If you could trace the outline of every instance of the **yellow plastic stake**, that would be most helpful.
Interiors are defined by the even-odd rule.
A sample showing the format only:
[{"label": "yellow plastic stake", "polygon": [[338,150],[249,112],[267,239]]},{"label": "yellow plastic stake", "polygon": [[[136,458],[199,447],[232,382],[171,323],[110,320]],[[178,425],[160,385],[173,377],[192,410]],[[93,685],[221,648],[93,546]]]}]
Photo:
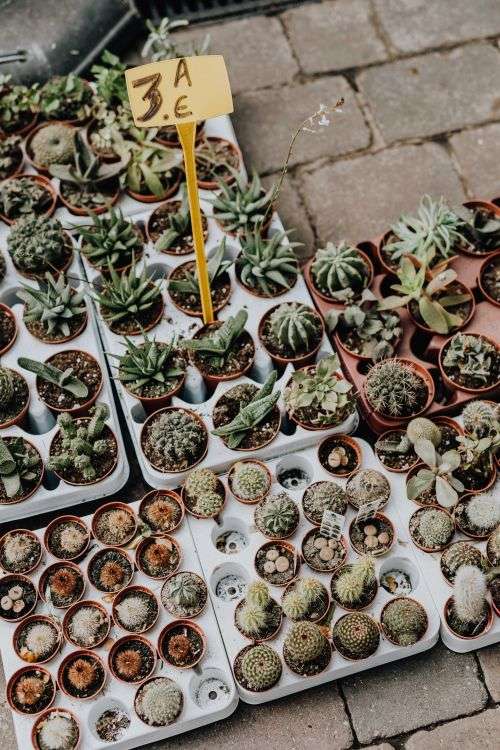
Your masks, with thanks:
[{"label": "yellow plastic stake", "polygon": [[204,246],[204,237],[200,206],[196,172],[195,145],[196,121],[186,123],[180,123],[176,125],[184,156],[185,169],[192,230],[196,260],[196,267],[200,292],[203,320],[205,324],[213,322],[214,318],[207,264]]}]

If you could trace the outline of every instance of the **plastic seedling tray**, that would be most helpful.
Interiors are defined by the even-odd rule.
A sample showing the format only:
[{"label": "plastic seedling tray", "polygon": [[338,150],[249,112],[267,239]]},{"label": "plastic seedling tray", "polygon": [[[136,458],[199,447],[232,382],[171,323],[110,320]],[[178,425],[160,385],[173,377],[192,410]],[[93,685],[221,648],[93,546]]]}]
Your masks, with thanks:
[{"label": "plastic seedling tray", "polygon": [[[58,688],[53,706],[68,709],[76,715],[80,723],[81,739],[79,750],[97,750],[112,746],[118,750],[127,750],[171,737],[225,718],[235,710],[238,700],[238,696],[226,658],[219,630],[209,598],[207,608],[193,620],[205,631],[207,650],[200,663],[191,669],[177,669],[158,660],[152,677],[168,677],[174,680],[182,690],[184,699],[182,712],[177,720],[169,726],[156,728],[149,726],[136,716],[133,705],[137,685],[130,685],[114,679],[107,668],[109,642],[92,651],[100,656],[106,667],[107,676],[104,690],[93,699],[85,700],[70,699]],[[118,707],[126,712],[131,721],[129,727],[116,742],[102,741],[95,731],[95,721],[105,710]],[[7,682],[14,672],[27,664],[16,655],[12,645],[12,635],[17,624],[0,621],[0,640],[3,663]],[[179,569],[202,574],[186,520],[173,535],[181,547],[182,558]],[[31,748],[31,730],[35,719],[13,712],[14,726],[19,748]],[[143,634],[156,648],[160,631],[174,619],[159,602],[159,619],[153,628]],[[58,655],[43,665],[56,680],[59,665],[65,656],[75,651],[76,647],[65,641]],[[145,586],[154,592],[159,600],[163,581],[152,580],[136,569],[131,584]],[[98,601],[111,613],[111,596],[104,595],[92,586],[87,579],[83,599]],[[36,586],[44,568],[57,560],[45,551],[42,564],[29,576]],[[50,608],[39,599],[35,614],[54,614],[62,620],[67,610]],[[85,572],[88,560],[102,546],[92,538],[90,547],[79,566]],[[109,637],[115,640],[127,634],[113,623]],[[35,532],[42,543],[44,529]],[[91,516],[82,518],[90,529]],[[137,511],[139,503],[135,502],[129,506]],[[133,550],[128,552],[133,558]]]},{"label": "plastic seedling tray", "polygon": [[[254,505],[242,505],[229,493],[222,513],[217,520],[203,520],[190,517],[189,521],[224,641],[231,663],[242,648],[251,644],[234,626],[234,613],[236,604],[243,596],[247,584],[258,579],[254,566],[254,554],[267,540],[254,525]],[[401,501],[400,489],[391,476],[384,472],[391,482],[391,498],[381,512],[392,520],[396,533],[396,541],[389,552],[375,559],[377,578],[385,571],[400,570],[409,575],[412,585],[411,597],[419,601],[428,613],[428,628],[422,639],[411,647],[396,647],[382,635],[378,649],[371,657],[357,661],[346,660],[334,649],[329,666],[321,673],[313,677],[301,677],[290,670],[283,660],[283,674],[275,687],[260,693],[249,691],[238,685],[241,698],[247,703],[260,704],[427,650],[437,642],[439,631],[439,618],[423,576],[417,566],[406,528],[400,521],[397,508]],[[300,510],[300,523],[294,535],[287,539],[300,554],[302,538],[313,526],[304,517],[300,500],[305,488],[294,490],[284,487],[278,480],[282,472],[292,468],[304,471],[309,476],[307,484],[328,479],[345,486],[347,480],[330,475],[320,465],[315,447],[297,453],[292,453],[267,462],[274,480],[270,492],[286,491],[295,501]],[[362,611],[372,615],[378,622],[382,607],[394,597],[380,586],[377,595],[371,606]],[[362,452],[361,468],[382,469],[368,443],[356,438]],[[298,575],[318,578],[330,591],[331,574],[315,572],[302,559]],[[228,555],[216,548],[216,540],[229,531],[234,532],[236,550]],[[265,642],[282,656],[283,642],[289,626],[286,617],[276,637]],[[358,557],[347,542],[349,525],[357,513],[350,507],[347,512],[343,532],[348,548],[347,563],[355,561]],[[270,585],[271,596],[279,603],[284,589]],[[347,611],[337,605],[333,614],[332,625]]]},{"label": "plastic seedling tray", "polygon": [[[38,286],[35,281],[24,279],[17,274],[8,254],[4,253],[7,266],[6,277],[0,285],[0,301],[10,307],[15,314],[18,333],[12,348],[2,356],[2,364],[22,373],[29,385],[31,398],[28,414],[24,424],[0,430],[0,436],[22,436],[31,442],[39,451],[45,464],[48,460],[50,443],[58,429],[55,416],[38,397],[35,375],[20,368],[17,363],[18,357],[26,356],[43,361],[52,354],[69,349],[81,349],[88,352],[97,359],[101,367],[103,378],[103,386],[97,401],[107,403],[110,409],[110,417],[107,423],[116,437],[118,448],[118,462],[112,473],[100,482],[83,486],[73,486],[60,479],[52,472],[46,470],[42,483],[36,492],[28,499],[19,503],[0,505],[0,521],[5,522],[30,516],[106,496],[118,491],[127,481],[129,470],[110,383],[108,370],[101,346],[93,308],[87,300],[88,320],[86,328],[80,335],[68,342],[60,344],[45,344],[30,334],[22,320],[23,304],[16,295],[16,290],[20,288],[21,282],[33,287]],[[81,286],[81,274],[76,254],[67,275],[75,287]],[[5,228],[0,230],[0,241],[5,240]]]},{"label": "plastic seedling tray", "polygon": [[[236,280],[233,266],[229,271],[232,290],[231,298],[218,317],[223,320],[243,307],[248,311],[247,329],[252,336],[256,347],[255,363],[248,377],[241,378],[218,385],[214,393],[208,396],[201,376],[194,367],[189,366],[185,386],[179,396],[173,398],[172,405],[190,408],[202,416],[209,431],[212,427],[211,413],[216,400],[228,389],[241,382],[251,382],[262,384],[273,368],[272,360],[259,343],[257,332],[259,321],[267,310],[282,302],[298,301],[311,306],[312,302],[303,278],[300,274],[295,286],[285,294],[272,299],[263,299],[250,294]],[[292,423],[286,418],[283,403],[281,398],[279,404],[283,416],[281,430],[272,443],[251,454],[261,458],[269,458],[290,450],[298,450],[316,443],[319,435],[353,432],[359,420],[356,413],[336,428],[319,432],[307,430]],[[146,415],[139,401],[135,399],[116,381],[119,395],[145,479],[153,486],[176,487],[182,482],[184,474],[165,474],[151,467],[140,448],[140,433]],[[163,318],[148,335],[154,335],[160,341],[175,335],[189,339],[202,324],[201,318],[190,317],[176,308],[164,290],[165,305]],[[210,435],[207,456],[200,465],[224,472],[237,457],[244,457],[246,453],[227,449],[220,438]],[[194,258],[194,253],[186,256],[168,256],[148,246],[142,261],[157,278],[167,277],[172,268]],[[208,217],[208,238],[206,244],[207,254],[211,254],[224,235],[211,215],[211,206],[206,199],[214,192],[201,190],[202,208]],[[115,355],[124,353],[123,338],[110,330],[97,312],[105,350]],[[234,130],[228,117],[219,117],[207,123],[207,135],[216,135],[235,142]],[[240,250],[238,240],[226,235],[227,253],[234,259]],[[282,392],[294,369],[290,364],[274,386]],[[99,275],[82,256],[85,272],[89,281],[99,283]],[[317,356],[319,360],[333,352],[326,335]],[[147,221],[148,212],[133,217],[139,221]],[[272,228],[282,229],[281,222],[276,217]],[[116,359],[110,358],[110,365],[116,364]],[[134,341],[142,341],[141,337],[134,337]]]}]

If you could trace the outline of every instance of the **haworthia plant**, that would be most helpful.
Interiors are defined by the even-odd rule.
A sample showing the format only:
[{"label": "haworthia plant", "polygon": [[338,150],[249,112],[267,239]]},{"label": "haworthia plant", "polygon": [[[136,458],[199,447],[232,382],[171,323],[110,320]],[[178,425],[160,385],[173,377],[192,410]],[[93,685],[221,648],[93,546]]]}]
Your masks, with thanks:
[{"label": "haworthia plant", "polygon": [[221,326],[212,332],[202,338],[186,340],[182,342],[182,346],[192,351],[208,355],[211,363],[215,367],[222,367],[226,357],[231,348],[243,331],[248,317],[246,310],[242,309],[233,317],[232,316],[225,320]]},{"label": "haworthia plant", "polygon": [[63,371],[48,363],[43,363],[39,361],[23,357],[19,357],[18,362],[19,366],[33,373],[38,377],[57,386],[62,389],[70,393],[78,399],[85,398],[88,396],[88,389],[85,383],[73,375],[73,368],[68,368]]},{"label": "haworthia plant", "polygon": [[242,407],[234,419],[229,423],[213,430],[213,434],[221,437],[226,438],[226,443],[229,448],[234,449],[241,443],[246,433],[255,428],[263,420],[276,404],[280,395],[279,391],[273,392],[274,385],[278,374],[274,370],[267,379],[260,390],[257,391],[248,404]]},{"label": "haworthia plant", "polygon": [[39,460],[37,455],[31,455],[25,448],[23,439],[19,436],[11,439],[11,449],[1,437],[0,439],[0,479],[4,487],[5,493],[8,498],[12,498],[18,493],[21,488],[21,480],[31,481],[36,478],[36,474],[31,470],[38,464]]}]

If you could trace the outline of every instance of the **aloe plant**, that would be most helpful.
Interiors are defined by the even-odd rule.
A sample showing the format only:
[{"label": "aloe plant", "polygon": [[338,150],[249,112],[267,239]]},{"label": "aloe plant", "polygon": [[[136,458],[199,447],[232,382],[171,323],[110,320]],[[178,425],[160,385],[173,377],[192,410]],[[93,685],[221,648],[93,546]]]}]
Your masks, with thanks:
[{"label": "aloe plant", "polygon": [[84,300],[84,292],[75,291],[65,279],[62,273],[56,279],[48,272],[45,277],[46,281],[45,288],[36,289],[25,285],[16,294],[25,304],[24,320],[28,323],[39,323],[49,337],[55,337],[59,335],[66,337],[71,334],[70,320],[87,312]]},{"label": "aloe plant", "polygon": [[128,165],[124,177],[125,184],[131,191],[141,194],[152,194],[159,198],[163,197],[168,186],[168,181],[173,181],[173,171],[179,168],[182,163],[182,154],[179,150],[166,147],[152,140],[153,135],[144,131],[136,141],[127,141],[126,145],[130,148]]},{"label": "aloe plant", "polygon": [[269,239],[264,239],[259,229],[252,231],[247,231],[241,242],[242,248],[241,253],[237,260],[237,266],[239,270],[242,283],[246,286],[265,296],[270,297],[282,293],[294,285],[298,274],[298,264],[293,249],[302,243],[286,241],[287,233],[283,231],[278,231]]},{"label": "aloe plant", "polygon": [[426,439],[418,439],[414,445],[414,450],[426,466],[420,469],[407,483],[407,495],[410,500],[416,500],[425,492],[429,491],[434,493],[438,504],[446,508],[454,506],[458,500],[459,494],[464,491],[464,486],[460,480],[453,476],[453,472],[459,468],[461,461],[458,451],[450,450],[440,455],[431,441]]},{"label": "aloe plant", "polygon": [[417,302],[420,315],[427,326],[438,334],[447,334],[453,329],[462,326],[465,321],[459,316],[447,310],[472,300],[470,293],[455,293],[445,294],[446,289],[457,280],[457,273],[451,269],[442,270],[426,284],[426,267],[424,263],[417,271],[410,258],[403,258],[397,273],[400,283],[391,285],[393,290],[399,292],[402,296],[389,296],[379,303],[378,310],[389,310],[408,305],[413,301]]},{"label": "aloe plant", "polygon": [[191,232],[191,223],[189,203],[187,197],[186,185],[183,183],[181,191],[181,198],[179,207],[177,211],[169,212],[167,216],[168,228],[162,231],[155,243],[155,249],[160,252],[168,250],[175,242],[179,240],[187,234]]},{"label": "aloe plant", "polygon": [[277,373],[273,371],[263,385],[261,389],[257,390],[249,402],[241,406],[240,410],[233,420],[227,424],[212,430],[213,434],[222,437],[230,449],[235,449],[240,445],[246,434],[259,425],[275,406],[278,400],[280,395],[279,391],[272,392],[277,378]]},{"label": "aloe plant", "polygon": [[238,170],[230,169],[234,177],[234,182],[230,184],[223,180],[217,180],[219,194],[209,200],[213,207],[213,214],[227,232],[237,234],[242,234],[249,230],[262,230],[274,191],[273,187],[266,192],[263,187],[258,174],[254,171],[250,183]]},{"label": "aloe plant", "polygon": [[225,320],[221,326],[201,338],[195,338],[183,341],[182,346],[192,352],[200,354],[204,356],[210,369],[219,370],[223,368],[228,355],[243,332],[248,316],[247,311],[241,308],[234,317],[232,316]]},{"label": "aloe plant", "polygon": [[103,311],[103,316],[109,324],[115,324],[129,317],[139,320],[141,315],[151,308],[161,297],[160,287],[153,281],[153,277],[148,274],[146,268],[138,273],[134,256],[129,271],[119,275],[110,263],[108,263],[109,276],[103,280],[102,290],[94,294],[94,298]]},{"label": "aloe plant", "polygon": [[156,391],[160,395],[170,390],[169,381],[175,380],[185,374],[185,366],[181,357],[176,357],[176,341],[174,337],[169,342],[159,342],[144,335],[144,342],[137,345],[130,338],[125,337],[125,351],[122,355],[108,354],[118,360],[118,378],[133,393],[139,396]]},{"label": "aloe plant", "polygon": [[33,373],[38,377],[45,381],[53,384],[70,393],[78,399],[86,398],[88,395],[88,389],[85,383],[73,375],[73,368],[68,368],[63,371],[48,363],[43,363],[36,360],[24,357],[19,357],[18,362],[19,366]]},{"label": "aloe plant", "polygon": [[129,264],[133,254],[142,250],[143,242],[140,232],[136,228],[131,220],[125,217],[120,209],[111,208],[108,216],[92,215],[92,226],[79,226],[78,231],[83,240],[81,252],[93,265],[100,269],[106,268],[109,262],[114,268]]},{"label": "aloe plant", "polygon": [[[233,261],[224,259],[226,248],[226,238],[224,237],[219,244],[211,257],[207,263],[207,269],[209,278],[212,283],[226,273],[233,263]],[[185,295],[191,295],[200,296],[199,282],[197,272],[195,266],[191,271],[185,268],[183,270],[183,278],[171,279],[168,284],[169,290],[175,292]]]}]

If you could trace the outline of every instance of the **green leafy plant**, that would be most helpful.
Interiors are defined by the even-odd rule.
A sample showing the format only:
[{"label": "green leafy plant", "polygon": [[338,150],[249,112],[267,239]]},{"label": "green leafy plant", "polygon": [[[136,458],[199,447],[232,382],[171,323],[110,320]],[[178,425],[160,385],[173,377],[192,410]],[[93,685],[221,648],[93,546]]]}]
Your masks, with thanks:
[{"label": "green leafy plant", "polygon": [[247,232],[241,242],[242,248],[236,263],[243,284],[253,290],[265,296],[271,296],[282,293],[294,285],[298,274],[298,263],[293,251],[300,243],[286,241],[287,233],[283,231],[278,231],[269,239],[264,239],[260,231],[256,230],[252,232]]},{"label": "green leafy plant", "polygon": [[140,55],[144,58],[148,58],[154,62],[161,60],[174,58],[207,54],[210,41],[210,35],[205,36],[201,44],[195,41],[186,43],[180,47],[171,36],[173,30],[188,25],[188,21],[184,19],[171,20],[167,17],[163,17],[157,27],[149,20],[146,21],[146,26],[149,32],[149,35]]},{"label": "green leafy plant", "polygon": [[169,184],[175,182],[175,171],[181,167],[182,161],[182,153],[177,149],[170,148],[153,141],[151,134],[145,131],[140,140],[126,141],[126,145],[130,148],[130,157],[124,177],[124,184],[133,192],[145,195],[151,194],[161,198],[166,194]]},{"label": "green leafy plant", "polygon": [[103,216],[99,215],[92,215],[92,226],[79,226],[78,231],[82,239],[81,251],[91,264],[100,269],[106,269],[110,263],[114,268],[120,268],[129,264],[132,258],[142,250],[143,244],[142,236],[131,220],[125,217],[120,209],[111,208],[109,214]]},{"label": "green leafy plant", "polygon": [[438,504],[446,508],[454,506],[458,500],[459,494],[464,491],[464,486],[460,480],[453,476],[453,472],[459,468],[461,462],[459,453],[455,450],[450,450],[440,455],[431,441],[426,439],[417,439],[414,445],[414,450],[426,466],[418,470],[416,474],[410,478],[407,484],[407,495],[410,500],[417,500],[424,493],[429,493],[436,498]]},{"label": "green leafy plant", "polygon": [[233,348],[237,340],[243,332],[248,316],[247,310],[240,309],[237,314],[226,319],[220,327],[200,338],[195,338],[188,340],[183,340],[182,345],[186,350],[204,355],[210,369],[219,370],[223,368],[227,357]]},{"label": "green leafy plant", "polygon": [[320,360],[316,366],[297,370],[292,376],[291,381],[284,392],[285,405],[291,416],[296,415],[299,420],[304,415],[306,421],[315,426],[322,427],[343,421],[354,410],[354,403],[351,391],[353,387],[350,383],[336,375],[339,365],[338,355],[333,355]]},{"label": "green leafy plant", "polygon": [[459,372],[461,378],[467,378],[475,387],[483,387],[489,383],[499,358],[497,350],[490,342],[479,336],[458,333],[448,342],[443,360],[443,367]]},{"label": "green leafy plant", "polygon": [[6,180],[0,185],[0,200],[1,212],[8,218],[12,220],[21,218],[28,215],[40,215],[46,213],[50,207],[52,202],[52,196],[49,190],[35,180],[28,177],[13,177]]},{"label": "green leafy plant", "polygon": [[91,68],[91,73],[93,74],[97,95],[103,99],[107,104],[111,106],[123,104],[128,104],[128,97],[125,78],[126,65],[121,62],[120,58],[106,49],[102,54],[100,64],[94,64]]},{"label": "green leafy plant", "polygon": [[301,303],[293,302],[289,303],[283,303],[273,310],[269,318],[269,335],[276,344],[278,348],[282,347],[286,350],[291,350],[295,355],[309,352],[318,343],[321,332],[321,326],[317,315],[313,309]]},{"label": "green leafy plant", "polygon": [[7,238],[7,248],[12,259],[17,268],[28,273],[39,274],[60,267],[67,252],[67,238],[60,222],[56,219],[43,216],[30,215],[19,219],[13,226]]},{"label": "green leafy plant", "polygon": [[356,248],[348,246],[344,241],[337,246],[329,241],[325,248],[321,248],[316,251],[311,267],[311,275],[315,286],[320,292],[337,301],[350,302],[355,296],[360,294],[370,281],[370,269],[363,257]]},{"label": "green leafy plant", "polygon": [[149,338],[145,334],[143,343],[137,345],[130,339],[125,337],[125,351],[122,355],[109,354],[118,361],[118,378],[134,394],[140,396],[146,394],[151,397],[155,393],[161,395],[171,390],[173,385],[171,381],[176,381],[185,374],[185,362],[176,352],[176,341],[174,337],[169,342],[158,342],[153,338]]},{"label": "green leafy plant", "polygon": [[273,409],[279,398],[279,391],[272,392],[277,378],[277,374],[274,370],[266,380],[261,389],[257,390],[254,395],[248,403],[242,405],[236,417],[227,424],[213,430],[213,434],[222,437],[229,448],[234,449],[238,447],[247,433],[257,427]]},{"label": "green leafy plant", "polygon": [[48,463],[48,468],[55,471],[63,471],[74,468],[81,473],[85,481],[92,481],[97,477],[96,461],[110,451],[110,441],[102,437],[110,413],[107,405],[102,403],[93,408],[91,418],[84,424],[75,419],[68,413],[60,414],[57,421],[61,435],[60,453],[50,455]]},{"label": "green leafy plant", "polygon": [[126,141],[133,139],[139,131],[135,128],[129,103],[115,105],[111,108],[104,100],[97,99],[94,108],[95,125],[88,130],[88,138],[93,148],[99,152],[108,156],[117,157],[124,153],[128,153],[131,147]]},{"label": "green leafy plant", "polygon": [[477,252],[481,254],[485,254],[496,251],[500,246],[500,219],[493,213],[482,208],[474,208],[471,212],[466,209],[462,209],[456,212],[464,219],[464,225],[462,232],[472,247]]},{"label": "green leafy plant", "polygon": [[90,115],[93,96],[92,90],[84,80],[72,72],[65,76],[56,76],[48,80],[42,87],[37,98],[37,106],[46,119],[53,120],[82,120]]},{"label": "green leafy plant", "polygon": [[235,181],[229,184],[224,180],[217,180],[220,193],[210,200],[213,207],[213,215],[221,224],[225,231],[239,235],[254,230],[262,231],[264,223],[273,194],[273,188],[266,192],[263,187],[258,174],[254,171],[250,183],[238,170],[230,169]]},{"label": "green leafy plant", "polygon": [[183,184],[181,192],[181,198],[180,205],[177,211],[169,212],[167,217],[168,228],[163,230],[155,243],[155,249],[160,252],[168,250],[174,243],[179,240],[187,234],[191,232],[191,222],[189,204],[185,184]]},{"label": "green leafy plant", "polygon": [[47,382],[51,383],[68,392],[78,399],[86,398],[88,395],[88,389],[85,383],[73,375],[73,368],[68,368],[64,371],[59,369],[48,363],[43,363],[37,360],[24,357],[19,357],[18,362],[19,366],[33,373],[39,378]]},{"label": "green leafy plant", "polygon": [[380,414],[394,418],[411,415],[417,412],[427,394],[427,387],[425,382],[419,374],[408,364],[396,358],[385,360],[374,365],[368,373],[365,382],[365,392],[370,405]]},{"label": "green leafy plant", "polygon": [[402,296],[390,296],[382,300],[379,304],[379,310],[389,310],[408,305],[414,302],[418,304],[418,310],[423,321],[431,330],[441,334],[448,334],[452,329],[463,325],[464,319],[459,315],[449,312],[447,308],[454,308],[466,302],[471,303],[473,298],[470,293],[446,293],[447,288],[457,280],[457,273],[451,269],[442,270],[426,284],[426,265],[424,264],[417,270],[411,260],[406,257],[402,259],[397,273],[400,283],[391,285],[393,290],[399,292]]},{"label": "green leafy plant", "polygon": [[66,337],[71,333],[70,321],[77,316],[85,314],[84,292],[77,292],[66,281],[62,274],[56,279],[48,272],[45,277],[46,285],[44,289],[36,289],[26,286],[17,292],[17,296],[25,303],[24,321],[29,322],[36,322],[40,324],[50,338],[59,336]]},{"label": "green leafy plant", "polygon": [[101,292],[96,292],[94,298],[101,308],[103,316],[108,324],[116,324],[128,319],[140,321],[141,315],[146,312],[161,299],[161,291],[159,285],[154,282],[152,276],[148,274],[145,266],[139,273],[133,256],[130,270],[120,275],[116,271],[112,265],[108,263],[109,276],[103,279]]},{"label": "green leafy plant", "polygon": [[9,74],[0,74],[0,129],[6,133],[10,133],[14,131],[19,130],[33,118],[33,107],[36,99],[38,84],[30,86],[10,83],[11,77]]},{"label": "green leafy plant", "polygon": [[47,168],[51,164],[68,164],[72,159],[74,151],[74,144],[75,128],[60,123],[48,124],[36,132],[31,141],[31,150],[33,154],[33,159],[36,164]]},{"label": "green leafy plant", "polygon": [[[209,279],[211,284],[222,277],[232,265],[233,261],[224,259],[226,248],[226,238],[224,237],[219,244],[207,262],[207,268]],[[183,268],[183,278],[171,279],[168,284],[169,290],[184,295],[194,295],[200,298],[200,293],[198,275],[195,267],[191,270]]]},{"label": "green leafy plant", "polygon": [[7,498],[13,498],[21,491],[22,485],[22,481],[30,482],[35,480],[38,474],[33,470],[40,462],[38,454],[29,450],[22,437],[11,437],[9,440],[9,445],[0,437],[0,481],[2,482]]}]

